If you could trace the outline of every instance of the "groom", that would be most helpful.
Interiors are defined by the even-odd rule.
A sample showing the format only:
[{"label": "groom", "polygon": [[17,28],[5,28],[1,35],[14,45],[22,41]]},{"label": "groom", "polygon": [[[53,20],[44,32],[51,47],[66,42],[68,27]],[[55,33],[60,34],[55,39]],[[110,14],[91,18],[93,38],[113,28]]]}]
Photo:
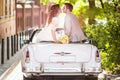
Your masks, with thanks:
[{"label": "groom", "polygon": [[86,38],[80,26],[79,20],[78,20],[76,16],[71,13],[73,9],[73,6],[69,3],[64,3],[63,10],[64,13],[66,14],[64,23],[65,33],[66,34],[70,37],[70,42],[79,42],[86,39]]}]

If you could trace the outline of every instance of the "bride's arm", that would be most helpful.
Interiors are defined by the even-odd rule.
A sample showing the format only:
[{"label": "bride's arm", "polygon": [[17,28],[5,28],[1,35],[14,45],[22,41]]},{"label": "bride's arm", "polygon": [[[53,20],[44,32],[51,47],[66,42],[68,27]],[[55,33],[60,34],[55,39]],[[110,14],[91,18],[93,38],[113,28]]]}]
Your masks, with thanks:
[{"label": "bride's arm", "polygon": [[54,42],[57,42],[56,33],[55,34],[55,29],[52,29],[51,32]]}]

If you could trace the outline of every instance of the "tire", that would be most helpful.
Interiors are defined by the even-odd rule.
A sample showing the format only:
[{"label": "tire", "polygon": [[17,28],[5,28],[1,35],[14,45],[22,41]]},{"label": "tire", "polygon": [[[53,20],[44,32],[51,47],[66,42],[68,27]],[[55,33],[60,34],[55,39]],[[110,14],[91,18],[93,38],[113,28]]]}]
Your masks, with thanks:
[{"label": "tire", "polygon": [[89,75],[90,76],[86,76],[85,79],[86,80],[98,80],[98,77],[97,76]]},{"label": "tire", "polygon": [[54,80],[84,80],[84,77],[78,76],[55,76]]},{"label": "tire", "polygon": [[54,80],[54,77],[52,76],[45,76],[44,75],[43,80]]}]

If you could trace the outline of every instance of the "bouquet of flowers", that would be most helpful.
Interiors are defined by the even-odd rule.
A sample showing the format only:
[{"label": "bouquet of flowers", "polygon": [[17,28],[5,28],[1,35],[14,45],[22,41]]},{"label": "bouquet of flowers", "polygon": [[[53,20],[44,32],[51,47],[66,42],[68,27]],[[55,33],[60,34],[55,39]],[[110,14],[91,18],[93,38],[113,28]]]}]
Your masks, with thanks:
[{"label": "bouquet of flowers", "polygon": [[63,35],[65,36],[61,36],[58,40],[58,42],[64,44],[68,44],[70,40],[69,36],[67,35]]}]

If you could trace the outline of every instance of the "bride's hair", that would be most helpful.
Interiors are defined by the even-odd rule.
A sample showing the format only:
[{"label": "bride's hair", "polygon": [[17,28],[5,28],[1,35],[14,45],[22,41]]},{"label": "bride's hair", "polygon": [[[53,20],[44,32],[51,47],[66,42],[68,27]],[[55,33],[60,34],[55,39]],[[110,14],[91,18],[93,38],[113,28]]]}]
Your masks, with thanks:
[{"label": "bride's hair", "polygon": [[57,16],[57,15],[59,12],[60,7],[59,4],[56,4],[51,6],[48,18],[48,24],[51,23],[53,17]]}]

